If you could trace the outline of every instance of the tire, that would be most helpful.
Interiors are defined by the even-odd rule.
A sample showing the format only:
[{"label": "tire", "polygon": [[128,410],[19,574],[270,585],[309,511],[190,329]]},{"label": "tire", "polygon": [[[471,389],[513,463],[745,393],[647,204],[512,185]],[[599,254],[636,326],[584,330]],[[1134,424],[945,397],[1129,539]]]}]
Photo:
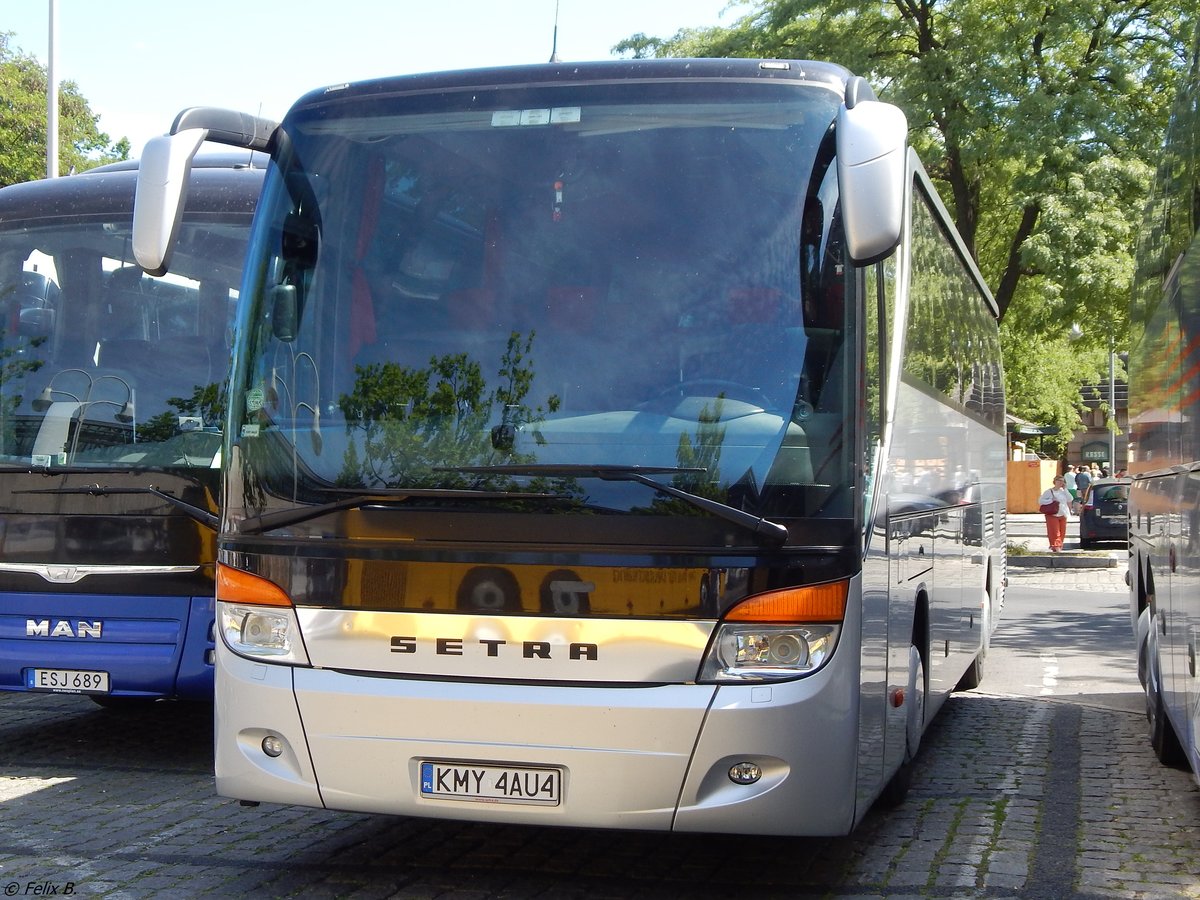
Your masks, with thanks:
[{"label": "tire", "polygon": [[522,608],[519,583],[509,570],[497,567],[479,567],[468,571],[458,589],[456,599],[456,605],[459,610],[487,613],[508,612],[519,612]]},{"label": "tire", "polygon": [[[1146,714],[1149,726],[1150,742],[1156,756],[1163,765],[1171,767],[1182,767],[1186,762],[1186,755],[1167,713],[1160,683],[1160,671],[1155,643],[1151,638],[1144,646],[1143,651],[1146,655],[1146,681],[1145,685],[1146,707]],[[1155,625],[1152,620],[1151,630]]]},{"label": "tire", "polygon": [[981,608],[981,624],[982,638],[980,650],[955,687],[954,691],[962,691],[976,689],[982,682],[985,670],[985,663],[990,641],[990,598],[985,591]]},{"label": "tire", "polygon": [[924,728],[925,708],[925,671],[923,657],[917,646],[911,645],[910,650],[910,661],[908,695],[910,699],[906,721],[906,743],[904,760],[880,793],[879,802],[883,807],[895,807],[904,801],[911,786],[915,761]]},{"label": "tire", "polygon": [[553,589],[557,582],[580,582],[578,574],[570,570],[559,569],[553,571],[544,578],[539,589],[539,601],[542,614],[553,616],[587,616],[590,612],[590,598],[586,591],[565,591]]}]

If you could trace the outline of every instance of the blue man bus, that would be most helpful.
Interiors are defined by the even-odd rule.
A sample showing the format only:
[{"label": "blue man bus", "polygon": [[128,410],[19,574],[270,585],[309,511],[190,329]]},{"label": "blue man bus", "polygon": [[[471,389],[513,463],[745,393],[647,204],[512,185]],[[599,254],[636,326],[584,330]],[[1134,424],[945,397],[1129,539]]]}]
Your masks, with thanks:
[{"label": "blue man bus", "polygon": [[150,277],[135,264],[130,241],[137,162],[116,163],[79,175],[10,186],[0,190],[0,690],[77,693],[108,706],[159,698],[211,699],[213,682],[213,593],[223,391],[230,358],[229,336],[250,224],[263,179],[263,165],[248,153],[223,152],[199,158],[168,277]]},{"label": "blue man bus", "polygon": [[954,688],[978,684],[1004,585],[1004,401],[995,305],[907,140],[906,117],[845,69],[820,62],[740,59],[625,61],[437,73],[332,87],[298,101],[281,125],[222,110],[189,109],[145,150],[134,245],[147,270],[164,271],[188,156],[205,137],[271,153],[246,267],[230,384],[217,574],[216,786],[225,797],[343,809],[500,822],[700,831],[825,834],[849,831],[877,798],[901,796],[927,724]]}]

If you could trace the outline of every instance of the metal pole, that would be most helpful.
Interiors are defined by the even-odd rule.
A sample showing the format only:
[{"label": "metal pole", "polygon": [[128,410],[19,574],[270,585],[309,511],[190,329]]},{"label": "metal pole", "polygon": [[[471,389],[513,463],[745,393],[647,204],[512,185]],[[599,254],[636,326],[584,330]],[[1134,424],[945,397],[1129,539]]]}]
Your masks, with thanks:
[{"label": "metal pole", "polygon": [[1115,357],[1114,336],[1110,331],[1109,338],[1109,390],[1108,394],[1109,414],[1109,457],[1110,475],[1115,475],[1117,470],[1115,452],[1115,427],[1118,423],[1115,396]]},{"label": "metal pole", "polygon": [[48,0],[49,8],[48,68],[47,105],[47,131],[46,168],[47,178],[56,178],[58,173],[58,88],[55,63],[57,31],[56,10],[57,0]]}]

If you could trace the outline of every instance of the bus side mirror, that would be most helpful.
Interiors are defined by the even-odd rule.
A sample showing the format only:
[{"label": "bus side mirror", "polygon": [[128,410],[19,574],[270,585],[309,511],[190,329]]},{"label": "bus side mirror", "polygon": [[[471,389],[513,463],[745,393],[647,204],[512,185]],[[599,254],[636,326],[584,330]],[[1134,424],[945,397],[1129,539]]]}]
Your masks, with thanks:
[{"label": "bus side mirror", "polygon": [[298,313],[297,292],[295,286],[290,284],[280,284],[272,287],[270,291],[271,321],[272,332],[275,338],[284,343],[290,343],[295,340],[298,328]]},{"label": "bus side mirror", "polygon": [[160,276],[167,272],[173,247],[176,240],[193,157],[203,142],[209,140],[250,150],[269,150],[278,126],[276,122],[234,111],[208,107],[191,107],[180,112],[172,124],[170,134],[148,140],[140,158],[134,206],[133,248],[136,261],[149,275]]},{"label": "bus side mirror", "polygon": [[835,126],[838,180],[847,252],[856,264],[867,264],[886,258],[900,242],[906,192],[906,162],[907,122],[903,112],[893,105],[871,100],[864,100],[840,109]]},{"label": "bus side mirror", "polygon": [[176,134],[156,137],[147,142],[140,159],[134,203],[132,250],[138,265],[150,275],[161,276],[167,272],[173,247],[177,238],[192,160],[208,133],[203,129],[189,129]]}]

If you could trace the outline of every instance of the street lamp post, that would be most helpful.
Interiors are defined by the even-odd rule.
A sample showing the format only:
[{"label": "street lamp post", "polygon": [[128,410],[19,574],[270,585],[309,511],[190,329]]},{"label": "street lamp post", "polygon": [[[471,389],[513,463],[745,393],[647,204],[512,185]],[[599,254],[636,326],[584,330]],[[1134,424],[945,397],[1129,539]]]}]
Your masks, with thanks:
[{"label": "street lamp post", "polygon": [[1114,335],[1110,329],[1109,334],[1108,379],[1109,377],[1108,392],[1109,419],[1108,426],[1110,475],[1115,475],[1117,471],[1115,451],[1115,437],[1117,422],[1117,412],[1115,398],[1115,350]]}]

